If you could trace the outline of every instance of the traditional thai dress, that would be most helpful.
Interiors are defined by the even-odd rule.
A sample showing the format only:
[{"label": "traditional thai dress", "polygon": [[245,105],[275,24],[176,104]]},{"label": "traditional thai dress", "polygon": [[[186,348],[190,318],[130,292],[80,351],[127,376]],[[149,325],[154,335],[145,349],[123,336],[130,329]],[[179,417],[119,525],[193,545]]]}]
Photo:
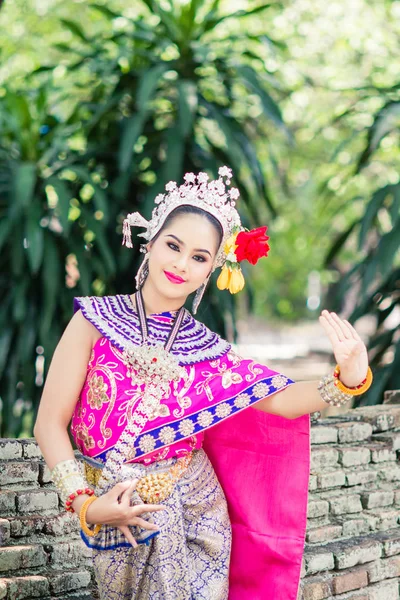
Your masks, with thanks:
[{"label": "traditional thai dress", "polygon": [[[186,456],[192,460],[163,503],[167,510],[147,514],[144,518],[159,525],[159,532],[129,527],[139,544],[135,549],[117,528],[105,524],[96,536],[88,537],[82,532],[82,539],[93,551],[93,562],[101,599],[108,600],[212,600],[297,600],[306,524],[310,452],[310,416],[306,415],[292,420],[253,409],[256,402],[293,384],[293,380],[259,363],[239,356],[230,344],[186,312],[171,351],[184,369],[184,377],[171,383],[170,390],[150,419],[137,415],[142,390],[129,375],[124,352],[128,346],[140,346],[142,342],[139,318],[129,295],[75,298],[74,305],[102,334],[93,347],[84,384],[72,418],[71,432],[84,460],[86,477],[96,486],[111,453],[129,430],[136,432],[128,456],[120,471],[118,480],[139,479],[150,473],[163,473]],[[162,312],[147,317],[150,344],[165,344],[176,312]],[[144,503],[134,492],[131,503]],[[102,494],[115,485],[115,481],[101,489]]]}]

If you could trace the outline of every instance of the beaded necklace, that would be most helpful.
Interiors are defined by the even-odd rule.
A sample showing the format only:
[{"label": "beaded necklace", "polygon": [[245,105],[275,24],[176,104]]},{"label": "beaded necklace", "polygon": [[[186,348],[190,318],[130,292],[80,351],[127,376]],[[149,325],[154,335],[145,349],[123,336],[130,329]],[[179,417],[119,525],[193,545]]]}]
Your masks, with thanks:
[{"label": "beaded necklace", "polygon": [[159,412],[162,399],[168,397],[171,381],[178,381],[185,375],[186,371],[179,363],[176,358],[170,351],[179,331],[185,312],[185,308],[181,307],[174,320],[170,333],[164,346],[160,344],[152,345],[148,343],[148,327],[142,295],[140,289],[135,295],[136,306],[139,318],[142,337],[142,345],[126,347],[123,354],[124,363],[127,367],[127,376],[131,377],[132,385],[137,385],[141,392],[141,398],[131,418],[115,446],[109,453],[97,486],[97,492],[104,490],[107,485],[115,483],[124,462],[128,462],[132,456],[135,441],[148,421],[157,417]]}]

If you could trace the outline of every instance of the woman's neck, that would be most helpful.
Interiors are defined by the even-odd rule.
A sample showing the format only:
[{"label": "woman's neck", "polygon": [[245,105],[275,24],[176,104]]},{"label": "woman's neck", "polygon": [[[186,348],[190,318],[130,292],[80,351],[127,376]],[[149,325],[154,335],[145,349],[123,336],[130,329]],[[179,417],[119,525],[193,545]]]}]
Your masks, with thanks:
[{"label": "woman's neck", "polygon": [[147,316],[167,311],[172,312],[180,309],[184,304],[187,298],[168,298],[161,295],[153,286],[151,282],[147,279],[141,289],[146,315]]}]

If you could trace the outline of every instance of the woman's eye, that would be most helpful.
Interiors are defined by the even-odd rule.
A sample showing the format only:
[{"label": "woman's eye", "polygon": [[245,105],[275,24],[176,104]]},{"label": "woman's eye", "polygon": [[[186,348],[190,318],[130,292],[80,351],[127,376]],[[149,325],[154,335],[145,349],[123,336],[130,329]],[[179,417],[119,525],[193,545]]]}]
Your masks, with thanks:
[{"label": "woman's eye", "polygon": [[175,250],[179,250],[179,247],[175,244],[170,242],[166,244],[172,249]]},{"label": "woman's eye", "polygon": [[[205,262],[206,260],[203,256],[197,255],[194,257],[197,262]],[[196,259],[201,259],[199,260]]]}]

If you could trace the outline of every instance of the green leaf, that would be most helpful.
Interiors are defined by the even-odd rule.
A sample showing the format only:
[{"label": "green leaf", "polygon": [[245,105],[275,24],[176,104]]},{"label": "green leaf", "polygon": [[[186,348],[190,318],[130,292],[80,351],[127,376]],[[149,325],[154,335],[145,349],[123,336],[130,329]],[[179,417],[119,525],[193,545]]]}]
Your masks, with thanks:
[{"label": "green leaf", "polygon": [[204,31],[207,32],[216,27],[220,23],[228,19],[235,18],[240,19],[240,18],[256,14],[272,6],[277,3],[266,3],[251,10],[241,10],[225,15],[217,17],[213,17],[211,12],[204,20]]},{"label": "green leaf", "polygon": [[44,243],[45,254],[44,267],[42,270],[43,298],[39,331],[42,345],[45,345],[52,324],[53,318],[57,304],[60,291],[60,284],[62,280],[60,281],[61,270],[64,266],[59,258],[56,244],[50,232],[45,232]]},{"label": "green leaf", "polygon": [[33,276],[37,273],[42,263],[44,248],[44,234],[39,222],[41,217],[41,212],[39,207],[33,206],[28,216],[26,224],[26,230],[27,252],[28,260]]},{"label": "green leaf", "polygon": [[236,71],[251,90],[259,96],[266,115],[277,125],[283,130],[289,138],[290,134],[283,121],[282,115],[279,107],[276,103],[262,86],[256,73],[252,68],[246,65],[241,66],[236,66]]},{"label": "green leaf", "polygon": [[107,7],[103,5],[100,5],[96,3],[88,5],[90,8],[94,8],[96,10],[100,12],[105,16],[110,19],[113,19],[121,17],[121,14],[119,14],[113,11]]},{"label": "green leaf", "polygon": [[131,165],[134,146],[144,127],[147,118],[148,112],[147,110],[142,110],[123,122],[123,130],[118,155],[119,153],[119,168],[121,172],[126,171]]},{"label": "green leaf", "polygon": [[25,162],[18,164],[13,179],[13,184],[12,195],[17,207],[25,209],[27,207],[31,204],[36,183],[37,173],[37,167],[35,163]]},{"label": "green leaf", "polygon": [[387,195],[393,192],[394,185],[387,185],[374,192],[371,199],[368,203],[364,216],[361,221],[361,227],[359,236],[358,249],[361,250],[365,244],[366,238],[380,209],[383,205]]},{"label": "green leaf", "polygon": [[114,275],[116,270],[116,266],[112,251],[111,251],[104,233],[104,229],[102,224],[94,218],[92,214],[83,206],[81,206],[82,215],[86,221],[88,229],[92,231],[96,235],[93,245],[98,247],[99,251],[105,262],[108,270],[108,275]]},{"label": "green leaf", "polygon": [[197,103],[198,101],[196,84],[192,81],[186,80],[179,80],[177,86],[179,95],[178,104],[178,117],[180,134],[183,138],[187,138],[192,133],[194,120],[197,109]]},{"label": "green leaf", "polygon": [[324,267],[328,268],[332,261],[340,251],[355,228],[358,224],[358,221],[354,221],[346,230],[339,235],[329,250],[329,251],[324,260]]},{"label": "green leaf", "polygon": [[60,22],[68,29],[77,37],[81,39],[82,42],[89,43],[90,39],[86,36],[82,27],[75,22],[69,19],[61,18],[60,17]]},{"label": "green leaf", "polygon": [[372,155],[379,146],[382,139],[394,130],[397,131],[400,124],[400,101],[389,101],[376,115],[373,123],[368,132],[367,144],[360,158],[356,167],[356,173],[358,173],[367,163]]},{"label": "green leaf", "polygon": [[71,222],[68,217],[69,213],[70,207],[71,194],[65,182],[56,176],[52,176],[47,180],[47,184],[53,186],[57,194],[58,200],[57,209],[57,213],[60,219],[61,224],[64,236],[67,236],[69,232],[71,226]]},{"label": "green leaf", "polygon": [[382,276],[386,276],[395,260],[396,255],[398,255],[400,250],[400,218],[391,231],[382,237],[379,244],[376,259],[380,268]]}]

